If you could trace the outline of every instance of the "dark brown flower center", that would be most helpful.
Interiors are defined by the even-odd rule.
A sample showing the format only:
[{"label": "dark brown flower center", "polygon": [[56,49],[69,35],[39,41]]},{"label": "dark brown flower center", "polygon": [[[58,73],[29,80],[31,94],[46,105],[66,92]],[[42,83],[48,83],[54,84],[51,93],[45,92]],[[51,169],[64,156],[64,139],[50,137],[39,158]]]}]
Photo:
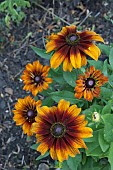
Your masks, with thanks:
[{"label": "dark brown flower center", "polygon": [[34,118],[35,116],[35,112],[32,110],[28,110],[27,114],[28,118]]},{"label": "dark brown flower center", "polygon": [[34,110],[30,109],[26,112],[25,117],[27,121],[27,122],[31,123],[35,122],[35,118],[37,114],[38,113]]},{"label": "dark brown flower center", "polygon": [[86,87],[89,88],[93,88],[95,84],[95,80],[92,78],[88,78],[85,83]]},{"label": "dark brown flower center", "polygon": [[65,125],[61,124],[63,123],[58,122],[56,123],[55,123],[51,126],[50,130],[52,135],[56,138],[60,138],[64,136],[66,130]]},{"label": "dark brown flower center", "polygon": [[35,76],[34,79],[35,83],[40,83],[41,81],[41,76]]},{"label": "dark brown flower center", "polygon": [[66,42],[70,45],[76,45],[78,42],[80,38],[78,34],[77,34],[71,33],[73,34],[69,34],[66,38]]}]

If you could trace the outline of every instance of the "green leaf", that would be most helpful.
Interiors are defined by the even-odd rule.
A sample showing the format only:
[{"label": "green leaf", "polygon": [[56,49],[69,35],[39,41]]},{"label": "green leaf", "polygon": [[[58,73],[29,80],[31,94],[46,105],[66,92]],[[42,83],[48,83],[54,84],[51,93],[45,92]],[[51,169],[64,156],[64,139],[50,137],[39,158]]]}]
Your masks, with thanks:
[{"label": "green leaf", "polygon": [[67,164],[71,170],[77,170],[78,167],[82,159],[81,155],[76,155],[74,158],[70,157],[69,158],[67,161]]},{"label": "green leaf", "polygon": [[102,128],[101,130],[99,130],[98,138],[99,142],[99,144],[103,152],[104,152],[109,148],[109,144],[104,138],[104,132]]},{"label": "green leaf", "polygon": [[[97,168],[97,167],[95,167],[95,165],[94,165],[94,159],[92,157],[86,157],[86,160],[85,163],[82,163],[82,165],[81,168],[79,170],[100,170],[99,167]],[[99,166],[99,165],[98,165]]]},{"label": "green leaf", "polygon": [[101,91],[100,96],[101,99],[109,100],[113,94],[113,90],[111,89],[109,89],[105,87],[101,87]]},{"label": "green leaf", "polygon": [[106,114],[111,113],[111,103],[108,103],[107,106],[106,104],[102,110],[102,114]]},{"label": "green leaf", "polygon": [[111,48],[109,56],[109,62],[113,70],[113,48]]},{"label": "green leaf", "polygon": [[67,101],[70,101],[71,104],[75,104],[79,102],[81,102],[81,100],[75,98],[74,96],[74,92],[72,93],[73,92],[62,90],[64,91],[58,91],[50,93],[49,94],[51,97],[55,102],[59,102],[59,100],[63,99]]},{"label": "green leaf", "polygon": [[88,60],[88,62],[90,65],[91,66],[95,66],[96,69],[102,70],[103,64],[103,62],[98,60],[99,61],[92,60]]},{"label": "green leaf", "polygon": [[67,162],[68,161],[64,161],[62,165],[62,166],[61,170],[71,170],[68,165]]},{"label": "green leaf", "polygon": [[109,55],[110,49],[111,47],[107,45],[103,44],[98,44],[99,49],[100,47],[101,52],[107,55],[108,57]]},{"label": "green leaf", "polygon": [[111,75],[109,75],[109,82],[112,87],[113,90],[113,74]]},{"label": "green leaf", "polygon": [[49,154],[49,152],[47,152],[43,155],[41,155],[36,158],[36,160],[40,160],[48,156]]},{"label": "green leaf", "polygon": [[7,7],[8,7],[8,2],[6,1],[2,2],[0,4],[0,11],[4,12]]},{"label": "green leaf", "polygon": [[105,125],[104,130],[104,137],[107,142],[113,142],[113,114],[104,114],[106,115],[102,115],[102,119],[103,119]]},{"label": "green leaf", "polygon": [[94,142],[91,142],[87,143],[88,150],[86,150],[86,155],[89,156],[102,156],[103,153],[99,145],[98,138],[98,132],[100,131],[95,131],[97,132],[93,132],[93,136]]},{"label": "green leaf", "polygon": [[35,143],[37,144],[33,144],[30,148],[34,150],[36,150],[39,145],[39,143]]},{"label": "green leaf", "polygon": [[[109,142],[112,142],[113,140],[113,125],[108,122],[105,124],[105,126],[104,130],[105,128],[104,132],[105,140]],[[112,119],[112,121],[113,121],[113,120]]]},{"label": "green leaf", "polygon": [[52,106],[53,102],[54,102],[52,98],[51,100],[51,97],[47,97],[42,101],[42,105],[45,106]]},{"label": "green leaf", "polygon": [[63,76],[66,82],[73,87],[75,87],[76,75],[76,70],[72,70],[72,72],[63,72]]},{"label": "green leaf", "polygon": [[5,22],[7,27],[10,27],[10,21],[11,19],[9,15],[7,14],[5,18]]},{"label": "green leaf", "polygon": [[33,46],[30,46],[36,54],[40,56],[42,58],[50,60],[50,59],[52,55],[52,53],[47,54],[46,52],[47,51]]},{"label": "green leaf", "polygon": [[99,170],[112,170],[109,164],[108,163],[102,167],[104,168],[102,169]]},{"label": "green leaf", "polygon": [[113,142],[111,142],[111,143],[108,156],[108,160],[111,166],[111,170],[113,170]]},{"label": "green leaf", "polygon": [[31,7],[30,3],[28,1],[24,1],[26,2],[26,6],[29,7]]},{"label": "green leaf", "polygon": [[62,72],[58,71],[56,72],[55,70],[51,69],[50,69],[49,73],[54,81],[60,84],[62,84],[66,83],[63,77]]},{"label": "green leaf", "polygon": [[104,62],[103,69],[102,71],[105,76],[109,75],[108,74],[107,71],[107,67],[108,63],[106,59]]}]

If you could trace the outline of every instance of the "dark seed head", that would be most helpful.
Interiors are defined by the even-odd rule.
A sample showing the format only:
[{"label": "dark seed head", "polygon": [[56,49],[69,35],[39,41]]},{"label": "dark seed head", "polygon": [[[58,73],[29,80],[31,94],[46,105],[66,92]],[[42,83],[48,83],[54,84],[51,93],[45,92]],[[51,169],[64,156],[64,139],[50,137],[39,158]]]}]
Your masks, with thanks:
[{"label": "dark seed head", "polygon": [[74,41],[78,39],[78,36],[74,35],[72,35],[69,37],[70,41]]},{"label": "dark seed head", "polygon": [[77,44],[78,43],[80,38],[78,34],[74,33],[76,34],[73,33],[68,35],[67,34],[66,41],[69,45],[73,45],[72,46]]},{"label": "dark seed head", "polygon": [[39,76],[35,76],[34,79],[35,83],[40,83],[41,79],[41,77]]},{"label": "dark seed head", "polygon": [[64,125],[63,124],[58,122],[58,123],[53,124],[51,128],[51,133],[54,137],[58,138],[63,136],[65,132],[65,130],[66,130]]},{"label": "dark seed head", "polygon": [[92,78],[88,78],[85,83],[87,88],[93,88],[95,84],[95,80]]},{"label": "dark seed head", "polygon": [[32,110],[28,110],[27,115],[29,118],[33,118],[35,115],[34,111]]}]

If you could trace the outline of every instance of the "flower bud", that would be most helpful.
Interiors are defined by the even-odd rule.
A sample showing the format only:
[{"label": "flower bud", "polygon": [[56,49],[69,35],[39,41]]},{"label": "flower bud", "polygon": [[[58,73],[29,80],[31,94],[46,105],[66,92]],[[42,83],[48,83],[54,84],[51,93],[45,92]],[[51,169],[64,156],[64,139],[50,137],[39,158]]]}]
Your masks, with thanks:
[{"label": "flower bud", "polygon": [[101,121],[100,120],[100,114],[97,112],[93,112],[92,117],[92,121],[97,122]]}]

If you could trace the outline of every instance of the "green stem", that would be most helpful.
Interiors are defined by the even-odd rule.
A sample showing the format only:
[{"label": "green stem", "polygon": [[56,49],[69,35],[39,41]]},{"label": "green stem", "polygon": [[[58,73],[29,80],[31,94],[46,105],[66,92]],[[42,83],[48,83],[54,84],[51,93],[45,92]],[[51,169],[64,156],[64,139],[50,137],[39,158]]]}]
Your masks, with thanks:
[{"label": "green stem", "polygon": [[62,162],[59,162],[58,160],[58,168],[61,168],[62,166]]}]

